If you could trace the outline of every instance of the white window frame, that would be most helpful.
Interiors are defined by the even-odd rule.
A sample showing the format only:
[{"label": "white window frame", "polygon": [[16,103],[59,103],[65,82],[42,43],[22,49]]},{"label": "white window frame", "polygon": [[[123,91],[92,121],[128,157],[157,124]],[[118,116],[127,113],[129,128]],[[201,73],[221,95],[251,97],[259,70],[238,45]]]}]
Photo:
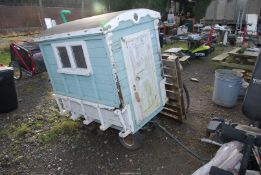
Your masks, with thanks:
[{"label": "white window frame", "polygon": [[[54,53],[58,68],[57,71],[58,73],[71,74],[81,75],[90,76],[92,73],[92,67],[91,67],[89,55],[87,49],[86,42],[84,41],[70,41],[72,42],[68,42],[58,43],[52,44],[52,48]],[[84,56],[87,68],[77,68],[75,58],[73,54],[72,48],[71,47],[73,46],[81,46],[83,51]],[[71,66],[70,68],[63,68],[60,56],[59,55],[57,47],[65,47],[68,55]]]}]

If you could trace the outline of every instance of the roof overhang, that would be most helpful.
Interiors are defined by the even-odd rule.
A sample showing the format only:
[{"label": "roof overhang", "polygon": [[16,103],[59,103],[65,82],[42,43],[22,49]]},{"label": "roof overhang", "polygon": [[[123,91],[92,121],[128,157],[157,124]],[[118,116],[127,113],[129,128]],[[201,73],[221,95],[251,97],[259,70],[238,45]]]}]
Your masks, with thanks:
[{"label": "roof overhang", "polygon": [[42,42],[42,41],[59,39],[64,38],[79,36],[86,35],[90,35],[99,34],[103,33],[104,34],[112,31],[118,27],[120,23],[121,22],[125,21],[129,21],[129,20],[136,24],[140,22],[140,19],[146,16],[149,16],[154,19],[160,19],[160,13],[152,10],[146,9],[131,9],[133,10],[129,10],[123,11],[118,15],[109,20],[105,25],[92,28],[87,28],[82,30],[78,30],[50,35],[43,35],[38,37],[33,40],[37,42]]}]

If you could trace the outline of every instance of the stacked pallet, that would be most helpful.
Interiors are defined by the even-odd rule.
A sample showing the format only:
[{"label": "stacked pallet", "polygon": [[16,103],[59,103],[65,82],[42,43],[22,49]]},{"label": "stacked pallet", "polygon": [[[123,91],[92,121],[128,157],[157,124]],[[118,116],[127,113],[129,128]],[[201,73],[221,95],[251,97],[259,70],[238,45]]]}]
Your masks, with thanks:
[{"label": "stacked pallet", "polygon": [[166,80],[165,87],[168,100],[161,114],[165,116],[173,118],[179,121],[181,121],[185,119],[186,118],[186,114],[184,102],[183,91],[183,85],[181,77],[181,73],[179,60],[177,56],[164,56],[163,54],[162,59],[162,63],[164,76]]}]

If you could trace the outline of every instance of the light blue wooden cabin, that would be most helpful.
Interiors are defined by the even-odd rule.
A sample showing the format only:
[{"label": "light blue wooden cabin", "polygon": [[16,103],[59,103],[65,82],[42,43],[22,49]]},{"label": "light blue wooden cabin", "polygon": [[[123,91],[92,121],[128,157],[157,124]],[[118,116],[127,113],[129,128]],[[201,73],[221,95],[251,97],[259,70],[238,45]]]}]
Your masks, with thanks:
[{"label": "light blue wooden cabin", "polygon": [[73,120],[84,116],[84,124],[88,124],[94,121],[99,122],[101,130],[105,130],[110,127],[120,130],[119,136],[124,138],[128,135],[136,132],[162,110],[166,100],[166,96],[163,77],[161,71],[161,57],[158,33],[158,24],[160,16],[158,12],[146,9],[131,9],[133,10],[122,11],[105,14],[77,20],[59,25],[45,31],[36,40],[40,46],[58,105],[61,112],[67,111],[71,112]]}]

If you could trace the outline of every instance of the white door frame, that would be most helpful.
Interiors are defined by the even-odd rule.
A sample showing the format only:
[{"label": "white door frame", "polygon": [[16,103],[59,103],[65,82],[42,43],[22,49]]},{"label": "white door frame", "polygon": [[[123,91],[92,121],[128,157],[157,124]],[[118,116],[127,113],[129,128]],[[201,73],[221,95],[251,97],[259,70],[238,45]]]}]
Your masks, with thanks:
[{"label": "white door frame", "polygon": [[[156,96],[157,96],[156,99],[155,103],[157,103],[155,107],[155,109],[159,107],[160,105],[160,97],[158,84],[154,58],[153,53],[152,47],[151,34],[149,30],[146,30],[139,32],[122,37],[121,42],[122,49],[126,68],[129,86],[131,94],[131,97],[134,109],[136,120],[136,121],[138,124],[143,121],[145,116],[143,116],[140,104],[136,99],[135,93],[133,89],[134,88],[133,85],[135,85],[135,78],[133,74],[134,71],[128,54],[128,49],[126,44],[126,41],[130,41],[135,39],[143,35],[149,35],[147,43],[148,42],[150,49],[151,50],[144,50],[144,52],[151,52],[149,53],[152,57],[151,62],[152,71],[152,75],[155,80]],[[154,110],[149,112],[154,112]]]}]

